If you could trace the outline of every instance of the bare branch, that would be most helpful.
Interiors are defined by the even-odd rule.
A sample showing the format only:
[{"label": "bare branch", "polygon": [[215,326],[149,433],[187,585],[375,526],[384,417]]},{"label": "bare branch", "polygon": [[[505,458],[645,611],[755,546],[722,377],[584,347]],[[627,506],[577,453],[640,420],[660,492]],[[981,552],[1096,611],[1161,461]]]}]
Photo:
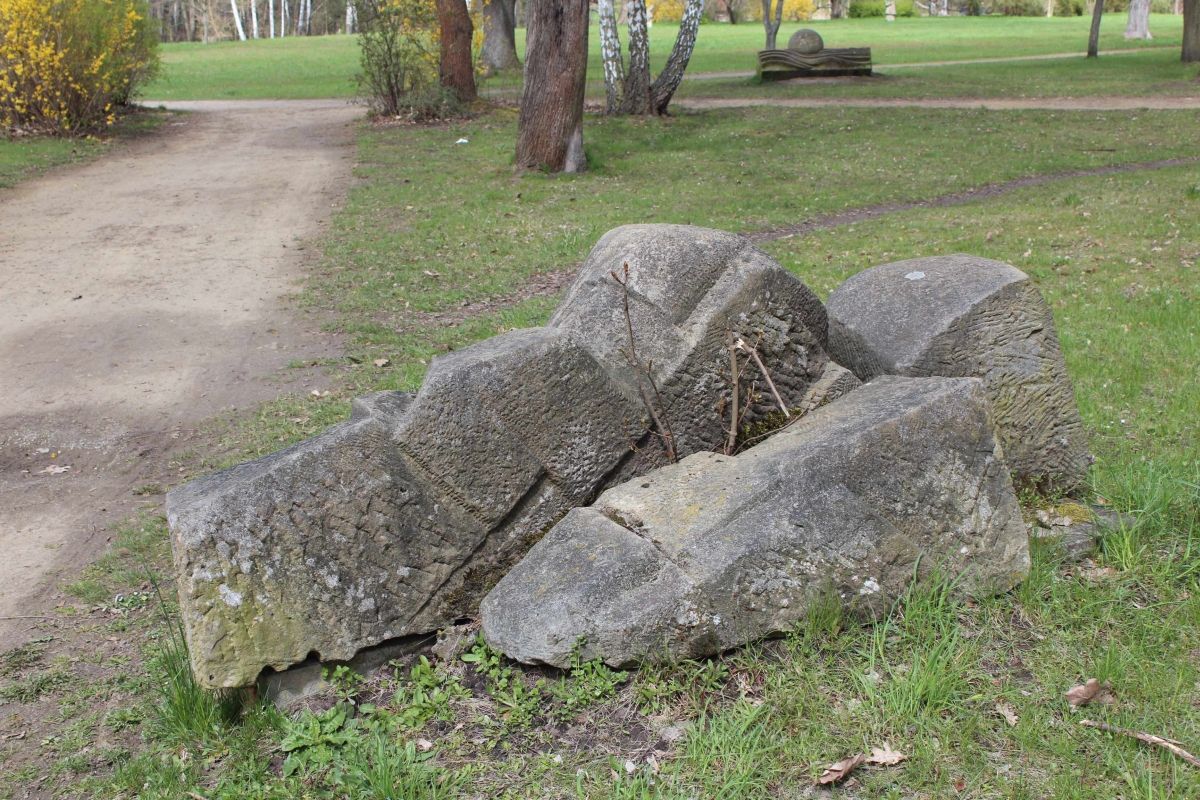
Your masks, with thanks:
[{"label": "bare branch", "polygon": [[749,354],[764,377],[777,404],[786,419],[790,418],[790,414],[787,407],[779,393],[765,365],[757,353],[757,345],[753,348],[747,347],[744,341],[739,339],[736,346],[740,349]]},{"label": "bare branch", "polygon": [[[652,375],[652,362],[642,363],[637,355],[636,346],[629,301],[630,291],[628,286],[629,276],[629,266],[626,261],[623,265],[623,276],[618,276],[615,271],[610,271],[610,275],[623,291],[623,307],[628,339],[628,346],[625,355],[638,376],[637,383],[639,394],[663,443],[666,457],[669,463],[676,463],[678,459],[674,444],[674,437],[669,425],[659,411],[662,406],[662,399]],[[654,402],[649,396],[641,379],[643,374],[654,395]]]},{"label": "bare branch", "polygon": [[1133,738],[1146,744],[1162,748],[1170,752],[1193,766],[1200,767],[1200,759],[1184,749],[1179,742],[1147,733],[1113,726],[1106,723],[1085,719],[1080,721],[1079,725]]}]

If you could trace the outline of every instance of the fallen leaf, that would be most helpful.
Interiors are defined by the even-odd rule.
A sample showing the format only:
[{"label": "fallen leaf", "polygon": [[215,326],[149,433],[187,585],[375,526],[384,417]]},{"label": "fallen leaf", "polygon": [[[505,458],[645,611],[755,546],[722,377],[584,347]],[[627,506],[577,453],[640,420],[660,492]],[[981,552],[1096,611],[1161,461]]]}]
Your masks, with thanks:
[{"label": "fallen leaf", "polygon": [[870,764],[887,766],[897,764],[907,759],[906,755],[900,752],[892,750],[889,743],[885,742],[882,748],[877,747],[873,747],[869,756],[866,757],[866,762]]},{"label": "fallen leaf", "polygon": [[423,274],[428,277],[437,278],[435,277],[440,277],[440,273],[430,270],[423,270]]},{"label": "fallen leaf", "polygon": [[416,739],[416,745],[418,749],[422,752],[427,752],[432,749],[433,745],[432,741],[422,738]]},{"label": "fallen leaf", "polygon": [[39,470],[39,474],[59,475],[67,472],[72,468],[68,465],[51,465]]},{"label": "fallen leaf", "polygon": [[390,359],[386,358],[378,358],[373,361],[373,363],[375,366],[380,368],[388,366],[390,363]]},{"label": "fallen leaf", "polygon": [[1079,571],[1080,576],[1091,582],[1096,582],[1113,578],[1118,575],[1117,570],[1112,567],[1107,566],[1103,567],[1085,568]]},{"label": "fallen leaf", "polygon": [[848,757],[829,765],[815,781],[816,785],[829,785],[842,781],[856,768],[867,761],[867,756],[861,753]]},{"label": "fallen leaf", "polygon": [[1015,710],[1010,704],[1003,702],[997,702],[995,705],[995,712],[1007,722],[1009,726],[1015,726],[1019,723],[1019,718]]},{"label": "fallen leaf", "polygon": [[1073,687],[1065,693],[1065,697],[1072,707],[1079,707],[1094,702],[1105,704],[1111,704],[1115,702],[1115,698],[1107,685],[1103,685],[1095,678],[1090,678],[1083,684]]}]

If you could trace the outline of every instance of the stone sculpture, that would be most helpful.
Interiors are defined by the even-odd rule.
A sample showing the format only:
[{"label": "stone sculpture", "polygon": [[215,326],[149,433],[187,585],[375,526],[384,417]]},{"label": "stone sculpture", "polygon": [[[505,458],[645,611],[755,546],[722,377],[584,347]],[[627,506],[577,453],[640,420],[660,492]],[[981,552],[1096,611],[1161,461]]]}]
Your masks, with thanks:
[{"label": "stone sculpture", "polygon": [[1010,265],[964,254],[902,261],[869,269],[848,279],[829,296],[830,348],[834,358],[865,381],[883,374],[982,378],[987,388],[1005,458],[1021,482],[1070,491],[1083,483],[1090,463],[1084,431],[1058,340],[1052,313],[1027,275]]},{"label": "stone sculpture", "polygon": [[761,80],[781,80],[808,77],[867,76],[872,75],[871,48],[826,48],[820,33],[811,29],[802,29],[790,36],[787,49],[769,49],[758,52],[758,75]]},{"label": "stone sculpture", "polygon": [[1028,537],[1010,477],[992,432],[987,394],[978,379],[880,378],[794,423],[756,447],[734,457],[705,451],[606,491],[591,507],[573,509],[482,601],[482,624],[488,642],[515,660],[565,667],[579,641],[584,659],[601,658],[613,667],[707,656],[769,635],[789,631],[826,592],[864,618],[884,615],[917,573],[939,567],[971,595],[1007,590],[1025,577],[1029,568]]},{"label": "stone sculpture", "polygon": [[[740,236],[687,226],[637,225],[612,230],[597,244],[547,327],[512,332],[435,359],[417,396],[389,392],[356,401],[350,420],[282,452],[198,480],[171,491],[167,502],[185,631],[196,676],[205,687],[249,686],[264,668],[282,669],[309,658],[348,659],[360,650],[398,637],[435,631],[476,610],[481,597],[557,520],[607,487],[666,463],[664,439],[650,418],[659,414],[679,457],[721,444],[726,431],[721,399],[729,392],[727,342],[732,335],[753,342],[788,403],[799,409],[816,407],[858,383],[828,359],[825,309],[810,290]],[[774,407],[769,399],[754,402],[746,424],[768,417]]]}]

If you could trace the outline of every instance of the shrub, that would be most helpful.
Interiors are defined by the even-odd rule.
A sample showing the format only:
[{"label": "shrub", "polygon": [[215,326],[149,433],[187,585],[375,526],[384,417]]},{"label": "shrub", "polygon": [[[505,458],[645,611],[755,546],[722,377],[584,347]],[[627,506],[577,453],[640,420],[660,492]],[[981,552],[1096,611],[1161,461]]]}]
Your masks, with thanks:
[{"label": "shrub", "polygon": [[116,108],[129,103],[139,87],[152,77],[158,66],[157,38],[144,0],[0,0],[0,126],[64,134],[95,130],[114,123]]},{"label": "shrub", "polygon": [[[653,0],[652,17],[655,22],[681,22],[686,0]],[[784,0],[782,20],[790,22],[806,21],[811,19],[814,9],[814,0]],[[741,3],[731,0],[738,22],[761,21],[762,14],[761,3],[756,0]],[[726,9],[730,7],[721,2],[720,9]],[[711,17],[713,10],[705,9]]]},{"label": "shrub", "polygon": [[[851,0],[849,8],[849,18],[885,17],[885,0]],[[896,0],[896,17],[911,17],[915,15],[913,0]]]},{"label": "shrub", "polygon": [[996,0],[991,4],[990,13],[1007,16],[1030,17],[1040,17],[1045,16],[1046,7],[1043,0]]},{"label": "shrub", "polygon": [[1054,5],[1054,16],[1082,16],[1085,12],[1086,8],[1086,4],[1084,0],[1055,0]]},{"label": "shrub", "polygon": [[[461,107],[454,94],[440,84],[438,76],[439,37],[434,0],[367,0],[360,8],[361,33],[359,37],[361,73],[358,77],[359,87],[373,114],[422,121],[446,118],[461,113]],[[482,25],[475,24],[477,35]]]}]

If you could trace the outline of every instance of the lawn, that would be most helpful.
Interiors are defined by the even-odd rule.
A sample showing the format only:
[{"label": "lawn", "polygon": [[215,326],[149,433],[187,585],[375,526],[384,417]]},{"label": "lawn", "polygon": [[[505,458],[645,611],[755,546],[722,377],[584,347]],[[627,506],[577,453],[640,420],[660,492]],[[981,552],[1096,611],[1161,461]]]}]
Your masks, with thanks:
[{"label": "lawn", "polygon": [[[1009,595],[966,606],[946,596],[942,585],[919,585],[884,625],[860,628],[827,609],[791,636],[707,662],[626,674],[583,663],[570,676],[517,668],[479,646],[468,661],[406,660],[366,681],[339,673],[331,694],[296,717],[195,692],[164,624],[153,587],[171,573],[163,520],[152,515],[124,526],[113,551],[70,587],[79,602],[56,612],[76,620],[81,640],[136,642],[120,654],[39,640],[0,658],[0,694],[12,715],[42,721],[25,742],[0,741],[0,797],[17,797],[34,782],[47,794],[124,798],[475,798],[800,798],[827,763],[886,742],[909,757],[899,766],[861,769],[845,797],[1190,798],[1200,793],[1200,773],[1163,752],[1080,726],[1061,695],[1087,677],[1109,682],[1115,701],[1085,715],[1200,746],[1200,715],[1194,689],[1200,679],[1200,450],[1193,419],[1200,402],[1197,265],[1200,254],[1200,167],[1195,163],[1108,176],[1052,178],[1065,171],[1200,157],[1193,112],[1115,113],[832,108],[710,111],[661,120],[587,119],[588,173],[579,176],[513,175],[514,114],[503,109],[444,125],[363,128],[355,184],[334,221],[302,301],[330,312],[346,339],[347,360],[330,365],[336,389],[327,397],[285,397],[249,416],[228,419],[222,452],[205,454],[208,464],[227,463],[278,448],[345,416],[350,396],[377,388],[416,388],[431,357],[507,329],[544,323],[562,280],[606,229],[627,222],[687,222],[752,233],[875,203],[921,200],[1021,177],[1052,176],[1046,183],[949,208],[918,208],[763,246],[824,298],[846,276],[873,264],[919,255],[965,251],[1010,262],[1030,273],[1051,303],[1095,454],[1095,492],[1119,508],[1139,512],[1138,526],[1108,534],[1093,565],[1068,565],[1050,548],[1038,548],[1031,580]],[[1025,496],[1029,509],[1049,499]]]},{"label": "lawn", "polygon": [[[358,54],[355,37],[333,36],[239,42],[164,44],[162,75],[145,90],[144,96],[156,100],[231,98],[308,98],[352,96],[355,91]],[[828,46],[871,45],[875,62],[882,66],[934,61],[1082,52],[1086,45],[1089,20],[1083,17],[1045,18],[953,17],[900,19],[890,24],[879,18],[805,23],[821,32]],[[762,25],[750,23],[733,26],[713,24],[702,26],[689,70],[692,74],[754,71],[756,51],[763,46]],[[1101,38],[1102,50],[1158,48],[1177,52],[1181,35],[1181,16],[1154,15],[1150,27],[1156,38],[1149,42],[1124,40],[1125,14],[1106,15]],[[676,27],[665,23],[652,27],[652,62],[660,66],[673,44]],[[590,43],[589,75],[599,78],[598,36],[593,28]],[[515,76],[501,76],[487,85],[503,88],[515,86]],[[942,75],[952,80],[960,68],[955,67],[924,75],[931,81]],[[1135,78],[1131,83],[1142,87],[1161,78],[1157,72],[1143,80]],[[802,25],[795,23],[782,26],[780,42]],[[518,50],[523,52],[523,29],[519,34]],[[984,85],[1006,84],[1006,80],[992,80]],[[1118,69],[1133,69],[1136,65],[1123,63]],[[696,86],[691,93],[705,91]]]}]

